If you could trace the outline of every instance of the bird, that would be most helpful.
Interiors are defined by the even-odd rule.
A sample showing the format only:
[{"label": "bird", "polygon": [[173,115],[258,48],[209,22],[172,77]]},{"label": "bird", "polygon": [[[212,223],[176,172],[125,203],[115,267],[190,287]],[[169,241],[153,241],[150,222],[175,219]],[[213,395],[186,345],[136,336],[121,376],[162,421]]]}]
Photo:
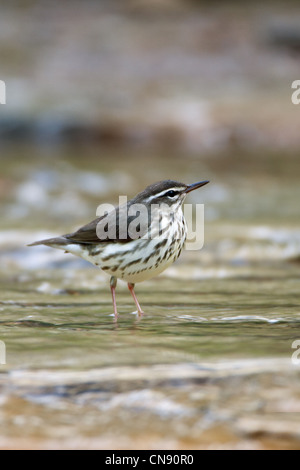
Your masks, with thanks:
[{"label": "bird", "polygon": [[188,185],[174,180],[163,180],[148,186],[129,201],[112,208],[74,232],[57,237],[36,241],[27,246],[44,245],[65,251],[83,258],[110,275],[110,285],[115,322],[118,318],[118,313],[116,299],[116,288],[118,279],[125,281],[136,305],[138,317],[145,315],[136,296],[134,288],[136,283],[145,281],[161,273],[179,257],[184,246],[187,236],[187,226],[182,208],[186,195],[210,182],[206,180]]}]

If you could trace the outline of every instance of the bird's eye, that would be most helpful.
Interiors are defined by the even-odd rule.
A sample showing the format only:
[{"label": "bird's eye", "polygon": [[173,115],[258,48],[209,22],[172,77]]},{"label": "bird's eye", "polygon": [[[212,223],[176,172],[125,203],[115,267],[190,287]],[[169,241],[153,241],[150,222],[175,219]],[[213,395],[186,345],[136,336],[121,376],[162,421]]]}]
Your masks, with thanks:
[{"label": "bird's eye", "polygon": [[174,197],[178,195],[178,192],[173,190],[168,191],[165,195],[165,196],[173,198]]}]

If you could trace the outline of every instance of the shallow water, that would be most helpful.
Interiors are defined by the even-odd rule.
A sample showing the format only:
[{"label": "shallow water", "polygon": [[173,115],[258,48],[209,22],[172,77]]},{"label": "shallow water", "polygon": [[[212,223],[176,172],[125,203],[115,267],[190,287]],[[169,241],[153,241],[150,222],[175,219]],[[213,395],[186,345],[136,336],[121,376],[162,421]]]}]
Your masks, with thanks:
[{"label": "shallow water", "polygon": [[[232,358],[268,356],[290,356],[291,341],[297,339],[300,316],[297,271],[291,270],[288,280],[276,272],[260,278],[258,287],[256,278],[237,277],[224,279],[188,280],[161,278],[137,286],[136,290],[146,314],[142,319],[138,318],[130,295],[125,286],[120,284],[117,295],[120,317],[116,326],[113,320],[110,292],[107,279],[98,280],[99,287],[95,287],[96,281],[92,280],[92,287],[82,289],[80,279],[86,284],[93,275],[97,277],[97,271],[92,268],[84,270],[75,270],[71,279],[62,278],[64,271],[51,270],[51,277],[45,271],[42,282],[36,276],[13,286],[7,281],[1,282],[1,317],[2,339],[6,342],[10,367],[41,367],[45,365],[56,368],[65,365],[73,368],[118,365],[136,365],[198,361],[209,358]],[[34,354],[39,345],[41,349],[39,355]]]},{"label": "shallow water", "polygon": [[[117,325],[113,320],[108,276],[81,260],[46,247],[27,247],[23,245],[45,236],[66,232],[94,217],[92,211],[102,200],[100,182],[110,198],[115,197],[115,192],[108,189],[115,177],[125,194],[131,195],[148,181],[145,175],[131,187],[134,176],[124,169],[138,162],[136,155],[128,158],[117,174],[109,156],[96,163],[92,156],[86,165],[99,179],[83,168],[81,158],[49,161],[36,158],[25,160],[16,155],[14,165],[7,163],[2,176],[4,186],[9,181],[10,192],[3,191],[2,199],[5,216],[0,234],[0,338],[6,345],[6,364],[0,365],[0,447],[5,448],[175,448],[299,448],[300,366],[292,363],[292,343],[300,338],[299,273],[300,236],[295,215],[298,210],[298,179],[292,178],[280,187],[275,184],[282,176],[282,166],[277,163],[278,172],[264,180],[264,194],[276,195],[276,199],[266,198],[257,206],[260,195],[249,186],[246,175],[233,187],[232,176],[222,172],[198,200],[205,203],[205,247],[200,251],[184,252],[179,261],[158,278],[136,285],[136,292],[146,315],[138,319],[126,284],[118,283],[117,300],[120,317]],[[184,161],[175,158],[172,177],[193,182],[194,162],[187,171]],[[213,174],[214,163],[207,160],[202,175]],[[151,165],[161,160],[153,156]],[[295,169],[299,163],[291,158]],[[280,198],[286,208],[278,205]],[[161,163],[163,178],[166,171]],[[75,202],[69,207],[67,200]]]}]

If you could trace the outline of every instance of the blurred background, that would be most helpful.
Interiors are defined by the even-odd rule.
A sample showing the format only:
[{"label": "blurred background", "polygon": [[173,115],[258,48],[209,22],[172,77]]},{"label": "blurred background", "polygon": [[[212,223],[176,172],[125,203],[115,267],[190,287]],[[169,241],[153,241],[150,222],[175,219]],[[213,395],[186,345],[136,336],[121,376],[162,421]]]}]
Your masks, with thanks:
[{"label": "blurred background", "polygon": [[96,206],[104,200],[111,201],[119,193],[133,195],[147,184],[166,178],[178,178],[188,183],[195,180],[212,179],[212,184],[195,197],[209,203],[206,213],[208,220],[236,218],[240,223],[252,217],[263,224],[281,218],[292,224],[299,214],[299,108],[291,102],[291,83],[299,77],[300,44],[299,27],[300,10],[297,2],[253,2],[247,6],[234,2],[203,2],[194,0],[100,0],[74,1],[66,2],[32,1],[11,2],[1,7],[0,30],[1,78],[6,84],[7,104],[0,107],[1,182],[0,188],[3,228],[18,227],[64,230],[85,222],[95,215]]},{"label": "blurred background", "polygon": [[[131,395],[139,386],[129,374],[125,395],[123,385],[107,386],[100,405],[94,389],[80,399],[85,376],[71,376],[73,391],[66,404],[58,399],[59,394],[49,378],[56,369],[78,371],[91,368],[192,363],[208,360],[290,357],[292,339],[296,339],[299,319],[299,272],[300,250],[299,213],[300,187],[300,105],[292,104],[292,82],[300,78],[300,9],[297,0],[256,2],[181,0],[95,0],[75,1],[23,0],[2,4],[0,18],[0,79],[6,83],[6,104],[0,104],[0,180],[1,222],[0,233],[1,339],[6,341],[9,360],[3,372],[17,371],[10,387],[16,394],[0,414],[3,424],[0,446],[13,446],[10,436],[24,439],[24,422],[31,441],[21,441],[23,446],[54,446],[57,431],[68,447],[73,445],[69,438],[73,432],[76,446],[114,446],[111,437],[122,430],[123,448],[160,446],[174,448],[211,445],[268,447],[293,446],[298,439],[295,424],[280,421],[278,412],[300,410],[297,388],[285,366],[282,370],[282,383],[273,388],[278,364],[270,368],[252,363],[250,369],[267,377],[253,392],[246,373],[238,384],[248,402],[251,418],[244,416],[245,403],[239,400],[228,378],[235,374],[230,366],[225,374],[226,401],[215,385],[206,391],[193,390],[183,398],[178,390],[171,390],[171,401],[157,385],[160,379],[148,382],[153,371],[142,371],[147,377],[147,391]],[[95,218],[97,205],[104,202],[117,203],[119,195],[133,196],[147,185],[165,178],[191,183],[209,178],[211,184],[189,196],[188,202],[205,204],[205,247],[199,252],[188,252],[160,278],[141,285],[138,296],[150,316],[135,332],[135,343],[131,343],[133,317],[124,314],[122,336],[111,338],[110,295],[106,276],[79,259],[45,247],[28,248],[24,245],[40,238],[70,232]],[[120,289],[120,311],[133,309],[122,285]],[[132,407],[145,419],[132,431]],[[49,409],[58,398],[57,422]],[[79,406],[88,407],[89,413],[83,422]],[[97,421],[93,409],[100,406],[102,418]],[[280,401],[280,396],[290,396],[290,407]],[[268,421],[258,418],[262,410],[269,412]],[[4,372],[0,375],[0,385],[8,380]],[[118,381],[119,369],[108,380]],[[40,392],[30,389],[36,380]],[[198,409],[189,414],[191,401]],[[53,377],[53,382],[63,380],[64,375]],[[215,379],[213,368],[207,382]],[[255,440],[257,435],[267,436],[265,440]],[[272,408],[263,408],[272,399]],[[41,434],[48,442],[39,443]]]}]

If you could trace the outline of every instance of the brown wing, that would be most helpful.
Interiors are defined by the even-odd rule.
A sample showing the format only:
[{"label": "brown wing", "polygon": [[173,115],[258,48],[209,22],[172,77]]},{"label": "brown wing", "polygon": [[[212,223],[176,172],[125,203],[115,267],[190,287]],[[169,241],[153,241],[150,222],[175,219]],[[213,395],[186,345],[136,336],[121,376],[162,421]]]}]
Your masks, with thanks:
[{"label": "brown wing", "polygon": [[94,244],[99,243],[99,239],[97,236],[97,225],[101,220],[101,218],[97,218],[88,224],[82,227],[77,231],[73,233],[64,235],[63,237],[75,243],[81,244]]},{"label": "brown wing", "polygon": [[148,213],[133,215],[128,216],[128,206],[124,205],[117,208],[106,215],[97,218],[88,224],[82,227],[77,231],[73,233],[64,235],[63,237],[71,242],[82,244],[95,244],[111,242],[128,243],[134,239],[143,237],[147,233],[148,227]]}]

